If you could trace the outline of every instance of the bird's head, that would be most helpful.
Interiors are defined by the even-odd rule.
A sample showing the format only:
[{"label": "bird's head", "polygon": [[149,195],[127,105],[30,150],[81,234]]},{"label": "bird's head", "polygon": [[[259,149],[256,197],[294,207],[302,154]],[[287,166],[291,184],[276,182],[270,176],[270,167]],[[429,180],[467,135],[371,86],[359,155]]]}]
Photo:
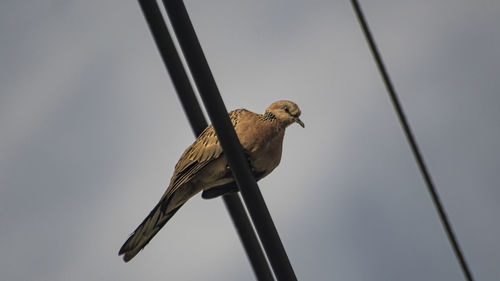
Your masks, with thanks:
[{"label": "bird's head", "polygon": [[298,105],[291,101],[284,100],[280,100],[273,103],[268,107],[266,111],[268,111],[275,115],[276,119],[278,120],[287,127],[293,123],[298,123],[300,126],[305,127],[303,122],[299,118],[301,111],[298,106]]}]

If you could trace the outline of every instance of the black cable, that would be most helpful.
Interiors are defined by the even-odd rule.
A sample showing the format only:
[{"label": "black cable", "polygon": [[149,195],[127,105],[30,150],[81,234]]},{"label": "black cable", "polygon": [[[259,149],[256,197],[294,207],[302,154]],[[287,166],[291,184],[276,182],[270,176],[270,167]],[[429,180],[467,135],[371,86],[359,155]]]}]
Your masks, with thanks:
[{"label": "black cable", "polygon": [[163,2],[172,25],[193,77],[228,161],[235,179],[241,190],[242,195],[251,217],[268,257],[275,274],[278,280],[290,281],[297,280],[294,272],[269,212],[249,166],[226,110],[226,109],[215,82],[183,2],[178,0],[164,0]]},{"label": "black cable", "polygon": [[350,0],[367,41],[371,52],[376,62],[378,69],[382,76],[385,85],[402,127],[410,146],[433,202],[452,247],[465,277],[469,281],[473,281],[474,280],[468,265],[462,252],[450,223],[448,219],[438,194],[416,142],[415,138],[412,132],[399,100],[382,59],[374,40],[360,6],[357,0]]},{"label": "black cable", "polygon": [[[183,65],[162,16],[156,1],[154,0],[139,0],[139,3],[167,69],[192,128],[197,137],[207,125],[199,104],[196,98]],[[274,280],[273,276],[259,242],[244,208],[243,204],[238,194],[223,195],[223,199],[250,261],[255,274],[258,280],[270,281]]]},{"label": "black cable", "polygon": [[195,135],[199,135],[205,128],[208,125],[198,103],[191,85],[185,70],[168,30],[165,22],[162,16],[157,2],[152,0],[138,0],[140,5],[161,56],[173,83],[184,110]]}]

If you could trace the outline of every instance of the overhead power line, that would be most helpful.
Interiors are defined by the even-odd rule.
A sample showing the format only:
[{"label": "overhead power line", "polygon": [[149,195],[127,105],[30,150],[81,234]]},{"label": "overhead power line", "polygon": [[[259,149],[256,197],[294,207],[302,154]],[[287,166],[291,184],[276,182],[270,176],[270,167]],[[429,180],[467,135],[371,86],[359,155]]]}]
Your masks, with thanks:
[{"label": "overhead power line", "polygon": [[[156,44],[176,90],[179,98],[195,135],[198,136],[205,128],[207,124],[193,90],[185,69],[162,16],[156,0],[138,0]],[[261,281],[273,281],[274,277],[269,266],[250,221],[247,215],[242,202],[238,194],[223,195],[223,199],[249,259],[257,279]]]},{"label": "overhead power line", "polygon": [[[230,121],[227,112],[212,75],[186,10],[182,1],[170,0],[164,2],[166,10],[193,78],[207,110],[224,151],[236,181],[241,190],[245,202],[275,275],[278,280],[290,281],[297,280],[266,205],[256,183]],[[187,86],[188,82],[183,81],[178,84],[178,80],[184,80],[185,70],[175,62],[171,65],[171,55],[174,51],[173,44],[163,37],[168,31],[155,1],[139,0],[142,8],[161,54],[169,72],[172,76],[176,90],[189,93],[189,97],[185,100],[181,97],[186,113],[191,112],[185,102],[192,100],[192,89]],[[231,213],[236,228],[241,227],[238,232],[243,240],[247,231],[252,230],[251,226],[247,223],[243,226],[235,221],[236,217],[247,215],[243,208]],[[252,252],[256,252],[257,246],[252,247],[244,243],[249,257]],[[272,280],[271,274],[264,272],[258,280]],[[230,209],[239,202],[226,200],[226,206]],[[264,260],[255,262],[251,261],[254,268],[257,263],[265,267],[268,263]],[[200,122],[192,126],[195,133],[199,133]],[[198,117],[189,117],[191,125]],[[148,14],[156,14],[148,20]],[[235,198],[231,196],[226,198]]]},{"label": "overhead power line", "polygon": [[359,4],[357,0],[350,0],[367,41],[371,52],[374,57],[375,61],[393,105],[416,161],[424,180],[445,231],[465,277],[469,281],[474,281],[472,274],[466,261],[450,223],[444,208],[423,158],[403,110],[380,54],[366,20]]},{"label": "overhead power line", "polygon": [[297,279],[265,202],[249,166],[241,145],[236,134],[210,69],[183,2],[179,0],[163,0],[164,5],[173,28],[203,102],[227,159],[235,180],[239,187],[247,208],[277,279],[285,281],[293,281]]}]

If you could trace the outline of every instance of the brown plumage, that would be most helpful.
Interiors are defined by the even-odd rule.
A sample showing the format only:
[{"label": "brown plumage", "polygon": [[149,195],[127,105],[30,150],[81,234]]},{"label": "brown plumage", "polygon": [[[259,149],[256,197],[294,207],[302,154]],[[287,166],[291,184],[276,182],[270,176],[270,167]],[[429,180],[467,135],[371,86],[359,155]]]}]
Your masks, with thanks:
[{"label": "brown plumage", "polygon": [[[203,190],[203,198],[212,198],[234,190],[227,189],[221,186],[234,181],[218,139],[211,124],[200,135],[191,146],[187,148],[176,165],[169,186],[158,203],[120,249],[119,255],[124,255],[123,259],[126,263],[135,256],[154,236],[189,198]],[[229,113],[230,118],[257,180],[266,176],[278,165],[281,159],[283,138],[286,127],[295,122],[305,127],[299,117],[301,112],[298,106],[290,101],[277,101],[270,105],[263,114],[257,114],[244,109],[235,110]]]}]

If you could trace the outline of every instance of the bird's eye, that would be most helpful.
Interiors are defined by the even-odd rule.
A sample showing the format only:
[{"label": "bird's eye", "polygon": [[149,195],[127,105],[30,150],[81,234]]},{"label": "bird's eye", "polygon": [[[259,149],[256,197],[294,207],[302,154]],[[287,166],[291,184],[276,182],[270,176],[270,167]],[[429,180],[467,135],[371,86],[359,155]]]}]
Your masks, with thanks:
[{"label": "bird's eye", "polygon": [[289,108],[287,107],[284,108],[285,112],[286,112],[290,114]]}]

